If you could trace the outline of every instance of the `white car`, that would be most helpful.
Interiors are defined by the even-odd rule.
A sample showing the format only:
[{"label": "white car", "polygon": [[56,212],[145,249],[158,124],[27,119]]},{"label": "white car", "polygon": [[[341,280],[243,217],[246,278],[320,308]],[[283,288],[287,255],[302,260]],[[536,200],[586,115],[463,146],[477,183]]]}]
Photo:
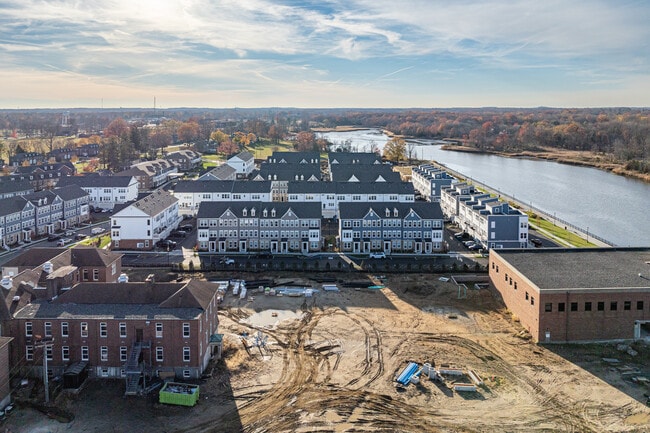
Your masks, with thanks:
[{"label": "white car", "polygon": [[384,252],[373,252],[375,253],[370,253],[369,258],[378,259],[385,259],[386,257],[386,256]]}]

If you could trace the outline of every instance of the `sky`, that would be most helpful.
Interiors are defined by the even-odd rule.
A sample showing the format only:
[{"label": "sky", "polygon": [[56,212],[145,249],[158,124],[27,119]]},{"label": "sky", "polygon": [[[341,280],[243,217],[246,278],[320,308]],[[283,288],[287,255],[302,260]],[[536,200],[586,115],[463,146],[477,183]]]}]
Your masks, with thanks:
[{"label": "sky", "polygon": [[282,107],[437,108],[460,107],[575,107],[650,106],[650,0],[329,0],[311,1],[289,0],[0,0],[0,108],[145,107],[173,107]]}]

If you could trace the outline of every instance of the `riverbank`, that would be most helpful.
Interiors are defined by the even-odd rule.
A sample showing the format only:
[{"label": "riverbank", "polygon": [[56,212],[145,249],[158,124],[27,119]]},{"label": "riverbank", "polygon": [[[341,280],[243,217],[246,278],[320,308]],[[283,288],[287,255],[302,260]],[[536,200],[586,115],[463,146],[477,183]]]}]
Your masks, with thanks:
[{"label": "riverbank", "polygon": [[504,152],[500,152],[477,149],[472,147],[460,145],[442,145],[441,149],[461,152],[487,154],[495,155],[512,158],[524,158],[550,161],[570,165],[596,168],[602,170],[626,177],[650,183],[650,174],[646,174],[626,169],[624,164],[620,162],[614,161],[606,155],[588,151],[575,151],[549,148],[545,148],[539,151]]}]

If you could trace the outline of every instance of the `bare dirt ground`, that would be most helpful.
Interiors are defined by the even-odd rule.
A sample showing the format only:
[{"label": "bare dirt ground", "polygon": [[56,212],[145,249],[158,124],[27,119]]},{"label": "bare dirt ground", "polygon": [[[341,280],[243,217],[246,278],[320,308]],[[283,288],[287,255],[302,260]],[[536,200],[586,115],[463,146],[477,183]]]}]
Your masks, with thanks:
[{"label": "bare dirt ground", "polygon": [[[24,408],[11,415],[0,428],[8,428],[13,432],[150,432],[566,432],[650,432],[650,408],[639,402],[649,390],[622,378],[621,370],[649,367],[647,346],[634,358],[611,345],[559,346],[542,347],[532,343],[488,290],[469,290],[466,299],[460,299],[455,285],[437,280],[437,276],[398,275],[388,278],[385,289],[372,291],[342,288],[340,292],[318,292],[312,297],[273,297],[251,292],[246,300],[228,294],[222,306],[220,330],[224,335],[224,359],[212,368],[213,377],[201,384],[201,402],[193,408],[157,404],[156,396],[123,398],[123,382],[91,382],[78,398],[57,401],[76,415],[70,424],[59,423]],[[485,382],[476,392],[453,392],[455,378],[448,376],[444,385],[423,377],[418,385],[397,386],[395,378],[410,361],[474,370]],[[602,362],[603,357],[617,357],[621,362],[615,366]],[[255,347],[257,332],[266,342],[266,347]],[[242,333],[249,334],[244,345]]]}]

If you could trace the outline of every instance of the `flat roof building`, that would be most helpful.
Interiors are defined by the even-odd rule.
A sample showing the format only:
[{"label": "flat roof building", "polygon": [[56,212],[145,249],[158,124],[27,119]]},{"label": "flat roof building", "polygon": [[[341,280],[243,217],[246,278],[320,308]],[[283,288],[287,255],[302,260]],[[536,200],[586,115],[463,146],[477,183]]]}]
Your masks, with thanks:
[{"label": "flat roof building", "polygon": [[517,249],[490,250],[489,274],[494,287],[502,297],[506,306],[520,321],[536,342],[564,342],[648,339],[650,328],[650,248],[599,248],[577,249],[554,248],[521,250]]}]

